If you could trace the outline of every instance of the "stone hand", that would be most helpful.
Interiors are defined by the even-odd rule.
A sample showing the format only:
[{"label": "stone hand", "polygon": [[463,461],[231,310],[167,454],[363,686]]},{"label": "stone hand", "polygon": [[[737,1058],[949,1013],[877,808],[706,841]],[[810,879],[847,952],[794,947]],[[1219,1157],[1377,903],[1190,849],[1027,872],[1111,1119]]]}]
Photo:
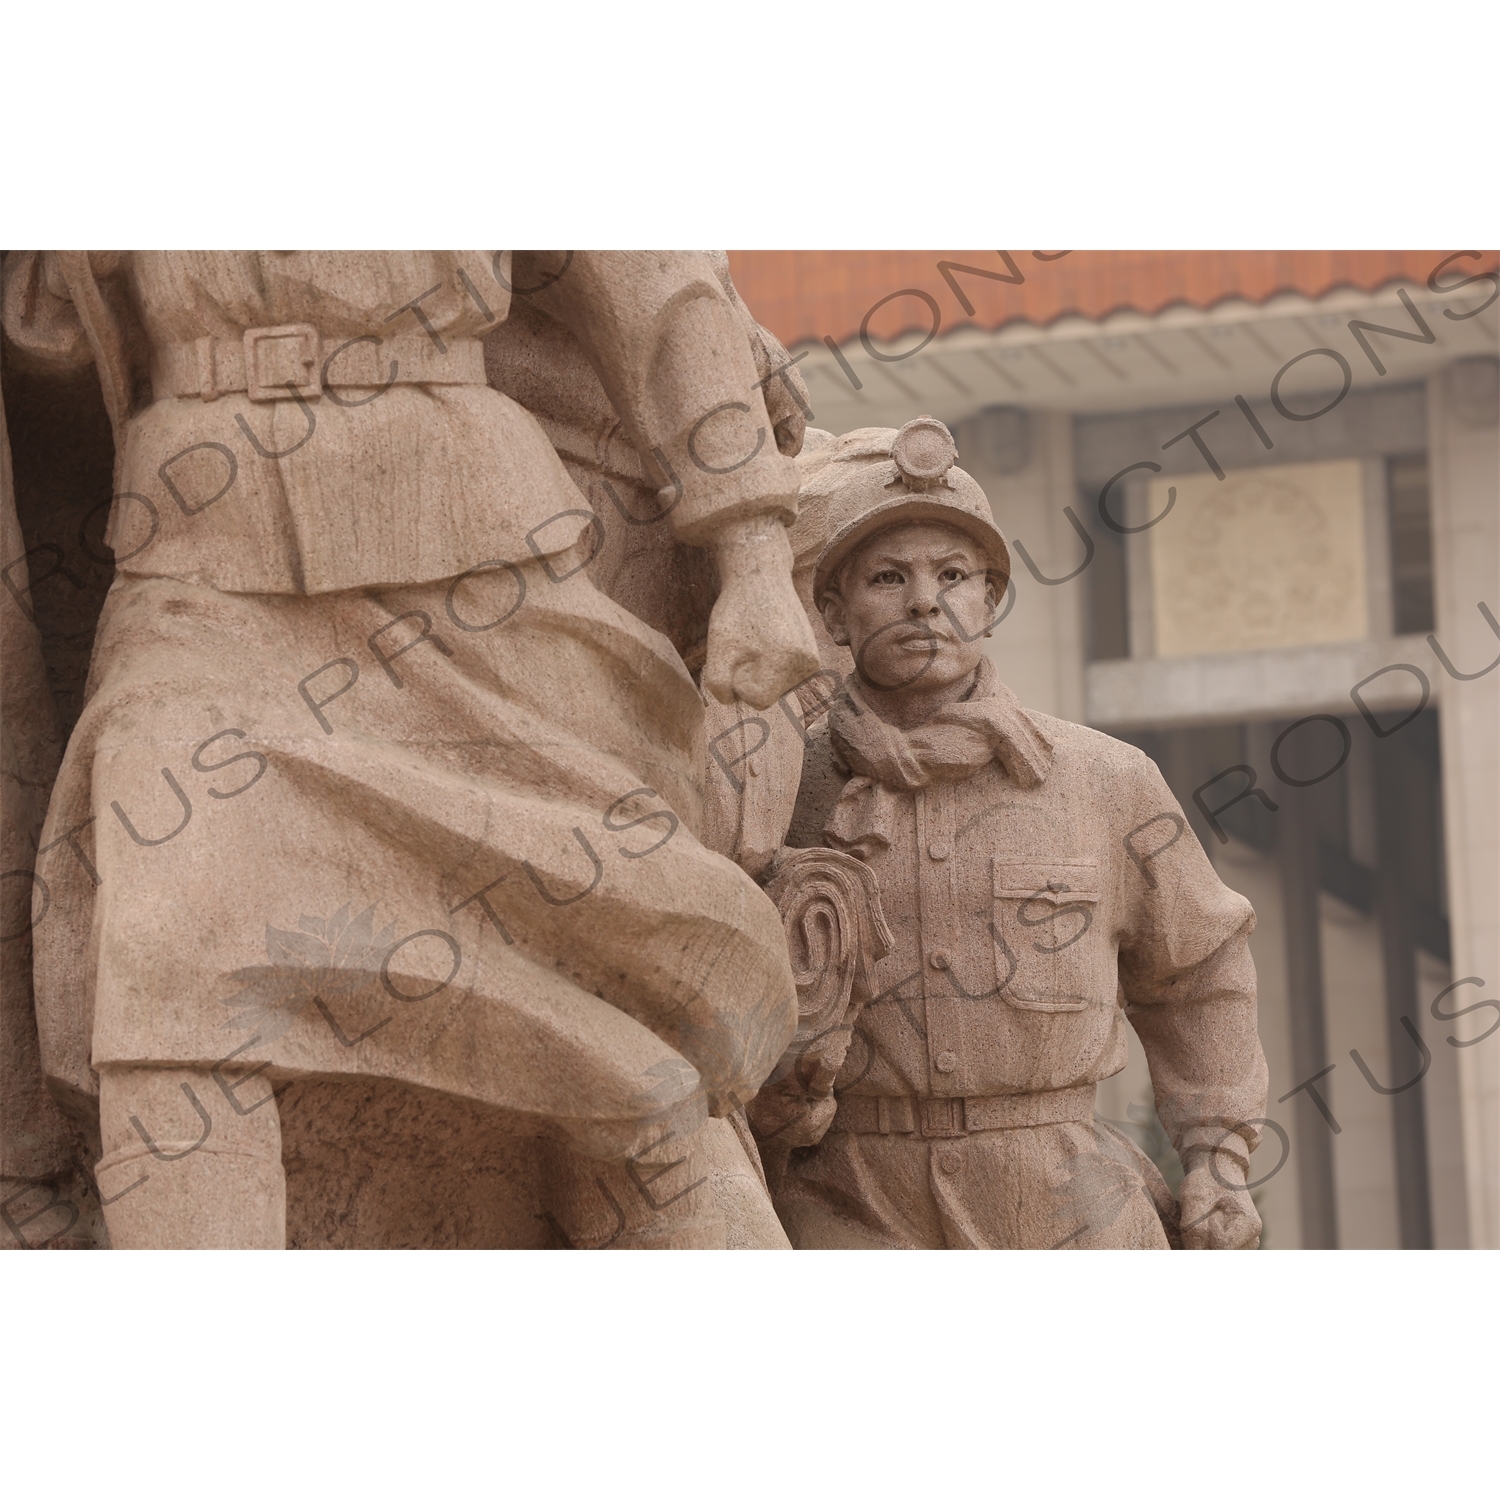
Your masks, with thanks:
[{"label": "stone hand", "polygon": [[791,580],[792,552],[786,528],[776,516],[764,516],[727,524],[715,540],[721,591],[710,618],[703,684],[721,702],[744,701],[757,709],[765,709],[821,667],[812,630]]},{"label": "stone hand", "polygon": [[831,1125],[837,1108],[837,1101],[830,1096],[816,1097],[780,1088],[763,1088],[747,1106],[747,1116],[758,1141],[763,1145],[773,1145],[785,1149],[814,1145],[821,1141]]},{"label": "stone hand", "polygon": [[1196,1156],[1181,1185],[1179,1196],[1181,1211],[1180,1228],[1184,1248],[1217,1250],[1252,1249],[1258,1246],[1263,1224],[1244,1185],[1245,1165],[1225,1151],[1212,1156],[1206,1152]]}]

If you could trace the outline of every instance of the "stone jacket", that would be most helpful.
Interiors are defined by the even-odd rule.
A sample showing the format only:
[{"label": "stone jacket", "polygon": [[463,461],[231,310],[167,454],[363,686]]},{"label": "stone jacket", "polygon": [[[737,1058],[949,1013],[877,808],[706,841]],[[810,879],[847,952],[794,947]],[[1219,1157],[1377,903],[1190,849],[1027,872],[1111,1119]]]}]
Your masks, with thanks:
[{"label": "stone jacket", "polygon": [[116,496],[106,537],[123,571],[200,583],[228,592],[311,594],[448,579],[475,567],[561,555],[596,521],[539,424],[521,404],[486,384],[482,336],[505,321],[513,298],[525,298],[576,335],[682,539],[701,545],[724,520],[763,510],[795,516],[797,472],[773,440],[743,309],[730,300],[708,255],[695,252],[142,252],[9,252],[4,263],[4,326],[12,357],[58,371],[97,365],[117,439]]},{"label": "stone jacket", "polygon": [[1039,784],[1025,790],[995,758],[962,779],[938,781],[916,792],[882,790],[880,817],[858,838],[825,832],[849,775],[836,758],[826,719],[811,734],[790,845],[834,844],[869,863],[896,946],[877,968],[875,996],[861,1014],[834,1093],[930,1098],[1033,1094],[1092,1084],[1126,1065],[1126,1022],[1134,1026],[1149,1062],[1160,1119],[1179,1150],[1221,1144],[1238,1155],[1258,1140],[1268,1078],[1256,1025],[1256,979],[1247,941],[1256,920],[1247,900],[1223,886],[1154,764],[1140,751],[1107,735],[1044,715],[1021,711],[1053,750]]}]

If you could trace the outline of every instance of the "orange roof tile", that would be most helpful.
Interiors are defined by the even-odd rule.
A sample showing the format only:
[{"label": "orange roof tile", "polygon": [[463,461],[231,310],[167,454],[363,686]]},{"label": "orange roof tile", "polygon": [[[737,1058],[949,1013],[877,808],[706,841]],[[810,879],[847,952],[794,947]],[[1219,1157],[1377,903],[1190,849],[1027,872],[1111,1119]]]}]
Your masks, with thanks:
[{"label": "orange roof tile", "polygon": [[[1044,326],[1069,313],[1096,320],[1126,308],[1150,315],[1178,302],[1205,309],[1231,297],[1259,304],[1284,291],[1316,298],[1340,286],[1370,291],[1400,279],[1422,284],[1451,251],[1077,251],[1049,260],[1050,252],[1011,252],[1009,265],[996,251],[729,251],[735,285],[757,318],[789,346],[830,336],[840,344],[858,336],[868,316],[868,333],[884,340],[910,329],[928,331],[935,321],[931,305],[916,295],[895,295],[912,288],[936,302],[940,332],[967,325],[992,330],[1019,319]],[[1442,285],[1500,266],[1500,256],[1492,251],[1455,261],[1443,272]],[[975,310],[968,314],[938,263],[942,261],[1024,279],[1013,285],[949,268],[949,274]]]}]

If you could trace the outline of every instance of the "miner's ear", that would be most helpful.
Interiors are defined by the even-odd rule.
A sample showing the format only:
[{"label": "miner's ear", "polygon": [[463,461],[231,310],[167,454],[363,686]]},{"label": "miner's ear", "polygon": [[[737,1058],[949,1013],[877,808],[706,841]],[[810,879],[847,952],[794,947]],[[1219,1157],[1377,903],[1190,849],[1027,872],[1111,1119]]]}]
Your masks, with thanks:
[{"label": "miner's ear", "polygon": [[830,589],[825,591],[821,604],[821,613],[828,633],[836,645],[847,646],[851,643],[847,625],[847,613],[843,600],[835,591]]}]

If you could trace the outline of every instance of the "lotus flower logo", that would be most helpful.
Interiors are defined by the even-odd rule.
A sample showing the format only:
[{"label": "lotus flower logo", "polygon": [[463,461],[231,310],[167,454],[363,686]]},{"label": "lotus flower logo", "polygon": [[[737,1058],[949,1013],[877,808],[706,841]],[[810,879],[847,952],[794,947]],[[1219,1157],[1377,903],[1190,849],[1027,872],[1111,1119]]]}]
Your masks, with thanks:
[{"label": "lotus flower logo", "polygon": [[229,977],[244,987],[221,1002],[238,1010],[220,1029],[256,1030],[264,1043],[283,1035],[308,1006],[319,1000],[347,994],[378,984],[381,965],[396,940],[393,922],[376,933],[374,905],[351,917],[351,904],[346,904],[330,918],[302,915],[297,932],[267,926],[265,943],[269,964],[238,969]]}]

